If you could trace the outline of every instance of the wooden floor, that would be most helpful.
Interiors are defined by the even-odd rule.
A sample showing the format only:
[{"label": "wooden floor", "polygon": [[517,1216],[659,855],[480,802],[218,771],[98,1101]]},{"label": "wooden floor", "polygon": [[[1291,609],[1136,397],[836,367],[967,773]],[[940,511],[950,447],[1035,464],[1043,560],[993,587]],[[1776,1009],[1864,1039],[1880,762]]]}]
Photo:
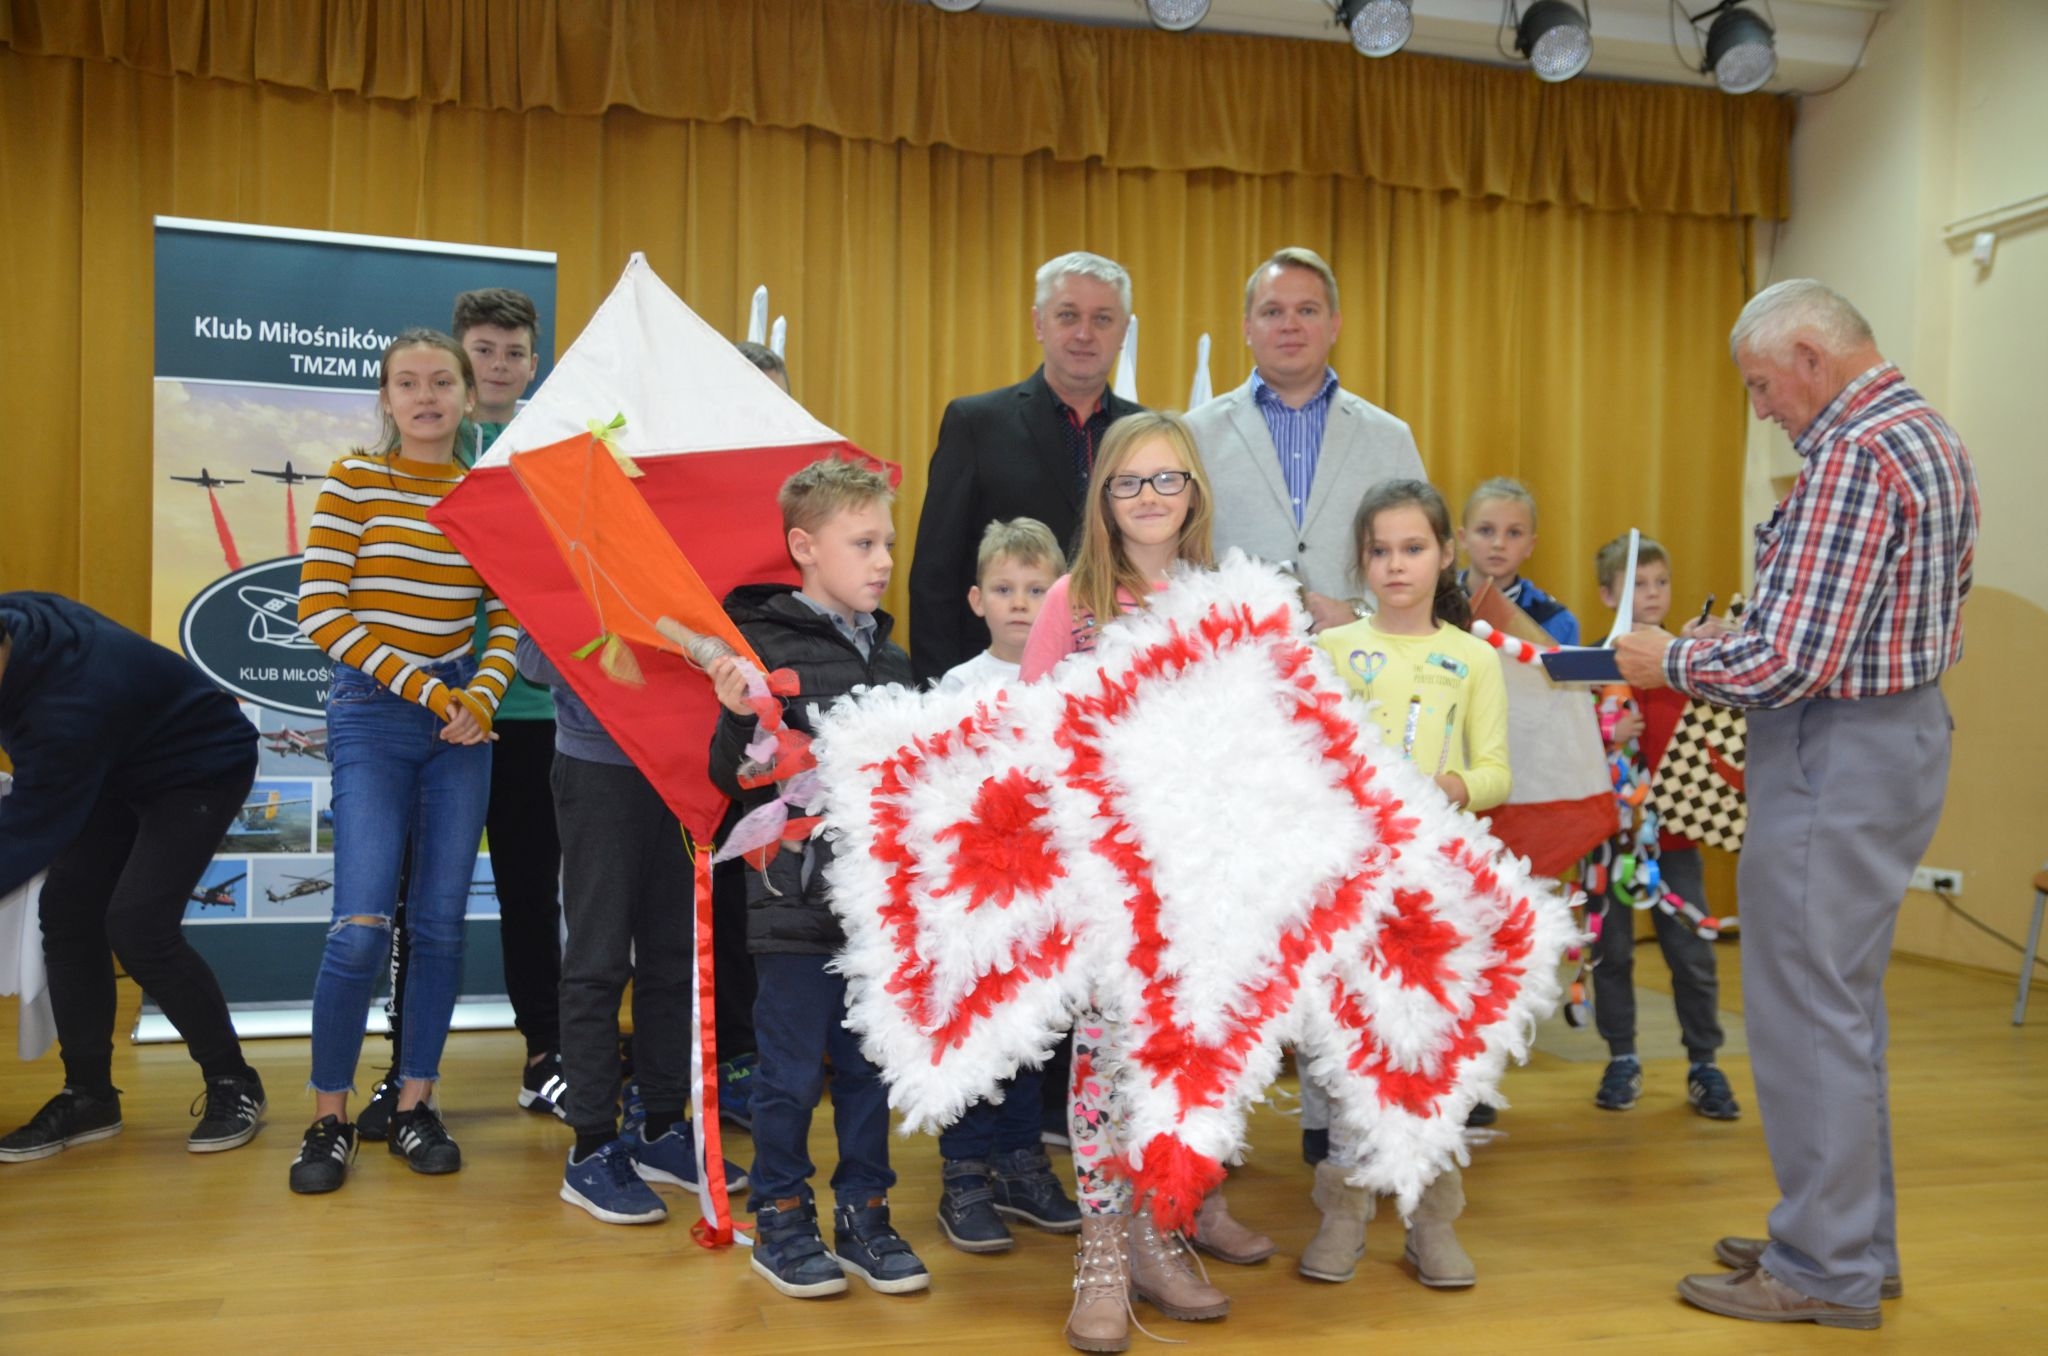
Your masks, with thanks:
[{"label": "wooden floor", "polygon": [[[690,1240],[686,1199],[666,1225],[608,1227],[556,1199],[567,1130],[513,1106],[517,1038],[494,1033],[453,1038],[441,1096],[467,1164],[454,1178],[416,1178],[372,1144],[343,1192],[319,1199],[290,1196],[285,1174],[310,1107],[303,1040],[252,1045],[272,1098],[267,1129],[246,1149],[203,1157],[183,1150],[197,1075],[179,1046],[116,1050],[127,1128],[121,1137],[0,1173],[0,1353],[275,1352],[327,1345],[372,1353],[667,1350],[782,1353],[887,1350],[1057,1352],[1069,1294],[1072,1242],[1026,1231],[1011,1255],[971,1258],[945,1246],[933,1221],[938,1171],[931,1139],[899,1140],[896,1218],[935,1276],[929,1294],[892,1299],[863,1289],[830,1301],[784,1300],[748,1271],[743,1251],[705,1252]],[[1375,1225],[1358,1279],[1340,1287],[1301,1280],[1292,1262],[1314,1226],[1294,1121],[1267,1109],[1252,1118],[1253,1157],[1231,1188],[1236,1211],[1280,1240],[1282,1254],[1254,1269],[1211,1266],[1235,1308],[1221,1324],[1179,1325],[1139,1308],[1148,1325],[1201,1351],[1509,1353],[1587,1350],[1725,1353],[1862,1350],[2016,1353],[2048,1346],[2048,1291],[2041,1238],[2048,1225],[2048,994],[2031,1029],[2010,1027],[2010,982],[1902,959],[1892,967],[1893,1095],[1907,1294],[1872,1335],[1739,1324],[1691,1310],[1672,1294],[1680,1274],[1714,1269],[1707,1249],[1718,1234],[1757,1232],[1774,1197],[1745,1058],[1727,1064],[1749,1114],[1735,1124],[1709,1124],[1685,1108],[1680,1059],[1647,1059],[1645,1098],[1632,1113],[1604,1114],[1590,1104],[1600,1066],[1544,1054],[1509,1076],[1504,1139],[1481,1150],[1467,1176],[1471,1205],[1460,1229],[1482,1276],[1469,1293],[1428,1292],[1401,1269],[1399,1226]],[[0,1066],[0,1117],[18,1125],[62,1080],[52,1057]],[[1723,944],[1724,1008],[1740,1010],[1736,948]],[[0,1002],[0,1050],[14,1045],[14,1005]],[[823,1115],[813,1156],[832,1159]],[[1639,969],[1664,977],[1650,947]]]}]

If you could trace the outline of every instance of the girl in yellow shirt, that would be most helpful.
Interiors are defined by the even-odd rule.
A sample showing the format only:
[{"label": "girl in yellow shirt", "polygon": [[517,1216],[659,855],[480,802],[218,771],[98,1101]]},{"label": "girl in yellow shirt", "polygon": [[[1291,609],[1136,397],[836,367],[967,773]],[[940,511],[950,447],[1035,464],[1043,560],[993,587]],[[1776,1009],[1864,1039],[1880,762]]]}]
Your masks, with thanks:
[{"label": "girl in yellow shirt", "polygon": [[[1469,621],[1469,605],[1456,580],[1451,518],[1442,496],[1424,481],[1384,481],[1368,494],[1353,519],[1357,572],[1378,601],[1375,613],[1357,622],[1323,631],[1316,637],[1351,687],[1366,699],[1383,740],[1433,778],[1453,804],[1476,812],[1502,803],[1510,792],[1505,685],[1497,653],[1463,629]],[[1328,1281],[1349,1281],[1364,1247],[1365,1226],[1373,1211],[1370,1192],[1345,1182],[1358,1150],[1333,1136],[1330,1156],[1317,1165],[1312,1199],[1322,1212],[1321,1226],[1298,1263],[1304,1275]],[[1427,1187],[1408,1225],[1405,1259],[1425,1286],[1455,1288],[1474,1285],[1477,1272],[1452,1228],[1465,1203],[1461,1173],[1453,1166]],[[1304,1082],[1305,1110],[1315,1090]]]}]

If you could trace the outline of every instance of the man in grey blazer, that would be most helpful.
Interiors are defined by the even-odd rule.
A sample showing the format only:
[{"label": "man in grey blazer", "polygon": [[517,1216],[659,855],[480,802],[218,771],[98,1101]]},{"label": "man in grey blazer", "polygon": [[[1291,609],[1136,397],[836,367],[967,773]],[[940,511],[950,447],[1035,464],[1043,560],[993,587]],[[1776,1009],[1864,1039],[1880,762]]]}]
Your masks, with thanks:
[{"label": "man in grey blazer", "polygon": [[[1355,621],[1364,612],[1363,587],[1354,581],[1353,516],[1365,493],[1380,480],[1425,478],[1416,445],[1406,423],[1341,388],[1327,360],[1342,325],[1336,279],[1328,264],[1314,251],[1293,246],[1275,253],[1255,270],[1246,284],[1244,331],[1256,368],[1245,383],[1187,415],[1214,495],[1213,541],[1219,553],[1234,546],[1269,562],[1290,561],[1303,586],[1316,630]],[[1191,1236],[1194,1245],[1224,1261],[1246,1265],[1273,1254],[1274,1242],[1230,1217],[1220,1188],[1205,1199]],[[1304,1150],[1317,1130],[1327,1137],[1328,1102],[1304,1079]]]},{"label": "man in grey blazer", "polygon": [[1291,561],[1307,591],[1308,608],[1318,629],[1350,622],[1362,613],[1363,588],[1355,582],[1351,520],[1370,487],[1388,479],[1426,479],[1414,438],[1404,422],[1341,387],[1327,360],[1342,326],[1337,284],[1330,266],[1314,251],[1293,246],[1276,252],[1253,273],[1246,286],[1244,332],[1254,358],[1255,372],[1244,384],[1188,414],[1215,497],[1214,541],[1219,552],[1234,546],[1268,562]]}]

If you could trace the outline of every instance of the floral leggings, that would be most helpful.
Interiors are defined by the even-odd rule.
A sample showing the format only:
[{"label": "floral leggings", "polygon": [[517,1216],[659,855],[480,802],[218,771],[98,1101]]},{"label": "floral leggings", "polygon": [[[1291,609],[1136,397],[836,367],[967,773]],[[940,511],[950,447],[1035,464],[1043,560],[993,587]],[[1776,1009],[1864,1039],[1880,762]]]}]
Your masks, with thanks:
[{"label": "floral leggings", "polygon": [[1075,1021],[1068,1107],[1068,1120],[1079,1206],[1086,1215],[1111,1215],[1129,1212],[1131,1189],[1127,1178],[1105,1170],[1109,1161],[1123,1153],[1125,1137],[1125,1108],[1119,1087],[1122,1071],[1114,1034],[1100,1010],[1092,1004],[1080,1012]]}]

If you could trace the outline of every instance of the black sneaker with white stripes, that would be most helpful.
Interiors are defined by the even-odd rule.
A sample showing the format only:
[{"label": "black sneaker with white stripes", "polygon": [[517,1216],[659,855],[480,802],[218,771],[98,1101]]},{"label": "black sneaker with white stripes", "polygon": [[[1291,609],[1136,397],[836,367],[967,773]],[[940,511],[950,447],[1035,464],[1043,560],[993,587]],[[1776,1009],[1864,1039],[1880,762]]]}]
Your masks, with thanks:
[{"label": "black sneaker with white stripes", "polygon": [[200,1120],[188,1139],[188,1151],[195,1153],[210,1153],[233,1149],[249,1142],[257,1134],[266,1104],[264,1089],[258,1077],[233,1076],[208,1079],[205,1089],[189,1110]]},{"label": "black sneaker with white stripes", "polygon": [[432,1106],[423,1102],[408,1111],[400,1111],[394,1117],[387,1145],[388,1152],[404,1159],[414,1172],[426,1175],[452,1174],[461,1168],[461,1153]]},{"label": "black sneaker with white stripes", "polygon": [[364,1141],[381,1142],[387,1139],[402,1083],[393,1067],[374,1086],[371,1096],[358,1114],[355,1124],[358,1137]]},{"label": "black sneaker with white stripes", "polygon": [[335,1191],[343,1185],[357,1150],[356,1128],[331,1114],[315,1122],[304,1134],[300,1154],[291,1167],[289,1177],[290,1190],[298,1194],[321,1194]]},{"label": "black sneaker with white stripes", "polygon": [[551,1114],[566,1120],[566,1110],[563,1104],[567,1089],[559,1053],[550,1052],[538,1062],[524,1067],[518,1101],[521,1107],[537,1113]]}]

